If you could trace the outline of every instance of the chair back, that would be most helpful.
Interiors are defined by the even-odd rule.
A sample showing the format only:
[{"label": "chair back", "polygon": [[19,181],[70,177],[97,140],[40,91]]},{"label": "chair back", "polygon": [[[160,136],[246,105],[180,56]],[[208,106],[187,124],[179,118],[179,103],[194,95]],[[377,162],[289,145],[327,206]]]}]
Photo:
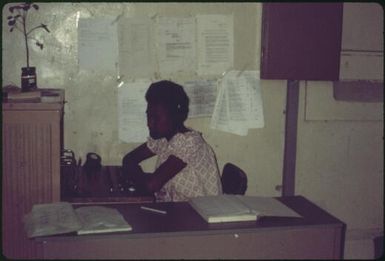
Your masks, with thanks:
[{"label": "chair back", "polygon": [[235,165],[231,163],[226,163],[223,169],[222,176],[221,175],[222,190],[224,194],[235,194],[244,195],[247,188],[247,176],[245,172],[241,169]]}]

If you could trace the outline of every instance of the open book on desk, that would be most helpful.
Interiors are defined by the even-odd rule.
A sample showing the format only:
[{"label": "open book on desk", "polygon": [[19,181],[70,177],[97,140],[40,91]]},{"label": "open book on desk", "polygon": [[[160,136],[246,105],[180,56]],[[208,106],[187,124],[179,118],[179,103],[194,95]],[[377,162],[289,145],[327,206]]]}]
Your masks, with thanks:
[{"label": "open book on desk", "polygon": [[88,207],[82,207],[75,209],[75,213],[76,212],[83,226],[77,231],[77,235],[100,233],[105,233],[127,231],[131,231],[132,227],[126,222],[124,218],[117,209],[99,206],[90,206]]},{"label": "open book on desk", "polygon": [[131,231],[132,227],[127,222],[117,209],[100,206],[91,206],[81,207],[74,209],[70,203],[66,202],[58,202],[56,203],[40,204],[34,205],[31,212],[25,216],[24,221],[28,237],[32,238],[33,237],[54,235],[75,232],[79,235],[99,233],[106,233],[122,231]]},{"label": "open book on desk", "polygon": [[205,196],[192,198],[189,202],[192,207],[209,223],[229,222],[246,221],[254,221],[258,219],[258,217],[265,216],[292,217],[301,217],[300,215],[274,198],[270,197],[247,196],[237,195],[232,195],[222,194],[224,195],[212,196]]}]

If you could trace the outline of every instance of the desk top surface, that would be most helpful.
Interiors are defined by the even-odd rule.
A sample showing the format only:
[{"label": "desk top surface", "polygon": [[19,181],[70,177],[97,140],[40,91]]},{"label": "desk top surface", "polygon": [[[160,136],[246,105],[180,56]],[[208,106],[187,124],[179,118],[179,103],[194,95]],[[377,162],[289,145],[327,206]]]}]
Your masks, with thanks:
[{"label": "desk top surface", "polygon": [[[71,238],[76,239],[84,239],[84,237],[98,237],[102,236],[109,237],[134,237],[158,234],[206,233],[210,234],[221,233],[225,231],[233,231],[242,232],[239,230],[274,229],[286,227],[323,226],[336,226],[343,227],[344,223],[339,220],[317,206],[302,196],[293,196],[291,197],[278,197],[277,199],[300,214],[303,218],[275,217],[263,217],[255,221],[230,222],[209,224],[192,208],[188,202],[147,203],[135,204],[109,204],[105,206],[117,208],[125,218],[128,223],[132,226],[133,230],[129,232],[99,234],[78,236],[73,233],[69,234],[46,237],[43,237],[37,240],[59,240]],[[141,206],[151,207],[167,211],[167,214],[160,214],[142,210]]]}]

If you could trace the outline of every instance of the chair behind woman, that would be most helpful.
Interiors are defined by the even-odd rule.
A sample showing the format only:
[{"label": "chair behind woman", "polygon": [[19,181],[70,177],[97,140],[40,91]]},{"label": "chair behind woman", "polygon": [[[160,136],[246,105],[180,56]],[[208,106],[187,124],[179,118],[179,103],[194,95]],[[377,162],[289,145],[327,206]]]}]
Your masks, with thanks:
[{"label": "chair behind woman", "polygon": [[235,194],[244,195],[247,188],[247,176],[245,172],[241,169],[235,165],[231,163],[226,163],[223,169],[221,180],[222,186],[222,190],[224,194]]}]

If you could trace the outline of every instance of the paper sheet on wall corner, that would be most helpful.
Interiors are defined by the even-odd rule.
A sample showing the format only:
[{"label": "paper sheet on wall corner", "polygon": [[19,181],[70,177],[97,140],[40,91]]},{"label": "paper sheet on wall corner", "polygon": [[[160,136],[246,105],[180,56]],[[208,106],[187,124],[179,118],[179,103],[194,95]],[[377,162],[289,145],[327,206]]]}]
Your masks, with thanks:
[{"label": "paper sheet on wall corner", "polygon": [[226,73],[221,81],[218,94],[210,124],[211,128],[243,136],[247,135],[249,128],[263,128],[264,126],[263,106],[260,86],[259,71],[231,71]]},{"label": "paper sheet on wall corner", "polygon": [[148,135],[148,131],[146,117],[146,113],[145,113],[147,104],[145,100],[145,94],[151,82],[150,80],[138,80],[134,82],[124,83],[118,90],[118,108],[119,140],[129,143],[137,143],[146,141]]}]

